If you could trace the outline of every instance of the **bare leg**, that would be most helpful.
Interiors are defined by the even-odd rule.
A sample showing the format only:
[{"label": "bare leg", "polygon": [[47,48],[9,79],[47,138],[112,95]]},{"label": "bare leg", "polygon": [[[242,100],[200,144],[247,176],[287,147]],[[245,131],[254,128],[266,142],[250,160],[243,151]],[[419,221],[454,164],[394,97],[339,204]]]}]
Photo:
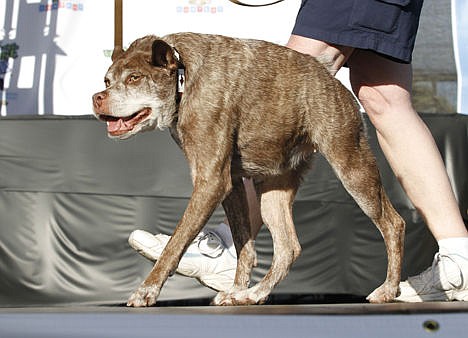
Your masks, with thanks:
[{"label": "bare leg", "polygon": [[395,300],[410,302],[453,300],[468,300],[468,233],[464,224],[442,160],[432,135],[411,104],[411,89],[412,73],[411,66],[394,62],[368,51],[359,50],[354,53],[349,60],[351,82],[354,91],[360,100],[376,130],[379,143],[389,163],[411,201],[424,218],[426,223],[439,245],[439,251],[435,256],[432,266],[418,275],[400,283],[400,294]]},{"label": "bare leg", "polygon": [[369,51],[355,50],[349,47],[331,46],[323,42],[299,36],[292,35],[287,46],[299,51],[315,56],[320,60],[328,60],[329,68],[332,73],[336,72],[347,60],[350,67],[351,81],[355,93],[360,100],[376,129],[380,145],[387,159],[410,199],[423,216],[436,240],[457,237],[468,237],[468,233],[463,222],[440,155],[431,134],[412,106],[410,92],[412,77],[411,66],[394,62]]},{"label": "bare leg", "polygon": [[452,237],[467,237],[468,234],[463,222],[440,155],[431,134],[424,123],[411,105],[411,66],[394,62],[367,51],[356,51],[349,60],[351,80],[352,86],[376,129],[379,143],[396,176],[397,176],[409,198],[424,218],[429,228],[436,240],[444,239]]},{"label": "bare leg", "polygon": [[353,90],[365,109],[376,129],[379,143],[388,161],[410,199],[424,218],[431,232],[439,244],[439,253],[436,254],[433,266],[417,276],[409,278],[406,282],[400,283],[401,294],[397,300],[406,301],[447,300],[468,300],[468,233],[461,216],[440,155],[432,135],[411,104],[411,91],[412,71],[411,66],[393,62],[370,51],[356,50],[340,46],[328,46],[326,43],[298,36],[291,36],[288,46],[301,52],[316,56],[318,60],[325,64],[331,73],[335,74],[344,63],[348,62]]},{"label": "bare leg", "polygon": [[244,178],[244,185],[246,193],[247,200],[249,208],[249,217],[251,226],[251,230],[252,238],[256,238],[261,227],[263,223],[260,211],[260,205],[257,193],[252,179]]},{"label": "bare leg", "polygon": [[302,53],[311,55],[317,58],[318,61],[325,65],[331,74],[335,75],[354,51],[355,48],[336,45],[331,45],[325,42],[295,35],[291,35],[287,45],[290,48]]}]

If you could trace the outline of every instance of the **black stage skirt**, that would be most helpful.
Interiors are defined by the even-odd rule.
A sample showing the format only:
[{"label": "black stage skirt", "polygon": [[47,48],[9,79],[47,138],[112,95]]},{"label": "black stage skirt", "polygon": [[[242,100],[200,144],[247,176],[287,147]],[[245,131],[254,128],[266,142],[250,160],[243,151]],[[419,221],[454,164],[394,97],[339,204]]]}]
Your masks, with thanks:
[{"label": "black stage skirt", "polygon": [[371,50],[389,57],[399,62],[410,63],[414,46],[423,0],[303,0],[292,33],[297,35],[327,42],[327,43]]}]

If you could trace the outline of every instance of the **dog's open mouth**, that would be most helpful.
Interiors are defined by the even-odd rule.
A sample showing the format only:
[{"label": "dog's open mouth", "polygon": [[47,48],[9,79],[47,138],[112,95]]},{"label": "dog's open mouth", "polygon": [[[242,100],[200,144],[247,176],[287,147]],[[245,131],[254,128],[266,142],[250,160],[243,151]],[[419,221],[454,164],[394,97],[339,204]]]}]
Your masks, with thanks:
[{"label": "dog's open mouth", "polygon": [[131,115],[126,117],[117,117],[109,115],[100,114],[99,119],[107,123],[107,130],[110,135],[115,136],[119,136],[124,134],[132,130],[137,125],[148,117],[151,113],[152,109],[148,107],[142,109]]}]

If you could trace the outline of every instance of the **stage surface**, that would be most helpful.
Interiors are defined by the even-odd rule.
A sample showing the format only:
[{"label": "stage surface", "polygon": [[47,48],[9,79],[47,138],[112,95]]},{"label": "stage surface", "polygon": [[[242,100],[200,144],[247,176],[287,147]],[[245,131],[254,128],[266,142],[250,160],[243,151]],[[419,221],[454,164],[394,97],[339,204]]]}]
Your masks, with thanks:
[{"label": "stage surface", "polygon": [[115,338],[124,337],[170,337],[231,338],[266,337],[270,338],[301,337],[435,337],[466,337],[466,324],[468,320],[468,303],[460,302],[430,302],[417,304],[394,303],[390,304],[369,304],[363,303],[343,304],[283,305],[243,306],[233,307],[194,306],[170,307],[163,306],[147,308],[128,308],[122,305],[108,306],[91,306],[15,308],[0,308],[0,338],[38,338],[111,337]]}]

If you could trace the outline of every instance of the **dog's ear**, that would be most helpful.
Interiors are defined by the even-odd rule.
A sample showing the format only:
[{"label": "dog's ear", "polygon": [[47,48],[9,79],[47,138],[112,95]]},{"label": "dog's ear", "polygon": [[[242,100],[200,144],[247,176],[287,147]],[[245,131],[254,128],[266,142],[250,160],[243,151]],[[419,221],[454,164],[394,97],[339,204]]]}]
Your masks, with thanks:
[{"label": "dog's ear", "polygon": [[158,67],[163,67],[172,70],[176,70],[178,66],[178,62],[174,54],[174,50],[170,45],[165,42],[161,40],[155,40],[152,45],[152,60],[151,62],[153,66]]},{"label": "dog's ear", "polygon": [[120,46],[115,46],[115,47],[112,53],[111,58],[112,62],[114,62],[124,51],[122,47]]}]

